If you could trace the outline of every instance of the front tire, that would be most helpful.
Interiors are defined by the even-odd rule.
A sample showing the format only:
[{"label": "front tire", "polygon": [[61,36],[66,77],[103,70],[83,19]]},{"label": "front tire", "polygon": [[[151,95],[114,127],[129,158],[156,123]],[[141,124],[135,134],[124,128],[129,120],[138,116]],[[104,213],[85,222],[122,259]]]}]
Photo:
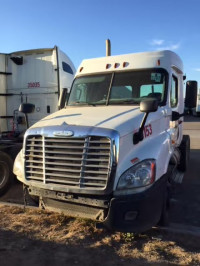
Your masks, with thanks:
[{"label": "front tire", "polygon": [[7,154],[4,152],[0,152],[0,196],[1,196],[6,193],[9,188],[11,185],[14,179],[14,175],[12,171],[13,169],[13,161],[11,157]]},{"label": "front tire", "polygon": [[160,219],[158,223],[159,226],[168,226],[170,222],[169,215],[170,199],[169,193],[169,189],[167,188],[166,188],[163,200],[163,204],[162,208],[161,215]]}]

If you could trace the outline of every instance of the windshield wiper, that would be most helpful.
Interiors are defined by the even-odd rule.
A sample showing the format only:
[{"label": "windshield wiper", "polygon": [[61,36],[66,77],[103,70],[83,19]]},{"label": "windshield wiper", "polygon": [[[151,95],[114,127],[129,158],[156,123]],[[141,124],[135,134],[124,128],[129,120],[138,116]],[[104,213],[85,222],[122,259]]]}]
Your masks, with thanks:
[{"label": "windshield wiper", "polygon": [[129,103],[134,104],[138,104],[139,102],[135,100],[131,99],[130,100],[126,100],[122,102],[125,103]]},{"label": "windshield wiper", "polygon": [[116,101],[111,102],[113,101],[109,101],[109,104],[113,105],[112,104],[114,105],[115,104],[122,104],[120,105],[127,104],[139,104],[139,102],[135,100],[131,99],[127,100],[119,101],[114,102]]},{"label": "windshield wiper", "polygon": [[71,103],[70,106],[75,105],[79,105],[92,106],[97,106],[95,104],[87,102],[83,102],[78,101]]}]

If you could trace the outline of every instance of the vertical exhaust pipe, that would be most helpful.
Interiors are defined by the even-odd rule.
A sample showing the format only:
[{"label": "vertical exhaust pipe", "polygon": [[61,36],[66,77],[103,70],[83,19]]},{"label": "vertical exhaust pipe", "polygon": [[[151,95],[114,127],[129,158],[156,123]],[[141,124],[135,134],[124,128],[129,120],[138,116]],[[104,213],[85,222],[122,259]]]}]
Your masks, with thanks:
[{"label": "vertical exhaust pipe", "polygon": [[106,56],[111,56],[111,43],[109,39],[107,39],[106,42]]}]

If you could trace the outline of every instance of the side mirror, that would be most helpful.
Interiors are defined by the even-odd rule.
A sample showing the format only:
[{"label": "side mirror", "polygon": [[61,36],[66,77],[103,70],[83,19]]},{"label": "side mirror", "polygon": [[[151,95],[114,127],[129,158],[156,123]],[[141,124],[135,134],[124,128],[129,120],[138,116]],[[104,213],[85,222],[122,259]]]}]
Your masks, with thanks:
[{"label": "side mirror", "polygon": [[147,118],[150,112],[156,112],[158,109],[158,100],[156,99],[150,98],[152,99],[147,99],[141,102],[140,105],[140,111],[145,113],[138,132],[134,133],[133,138],[133,144],[136,144],[143,140],[144,136],[143,137],[143,132]]},{"label": "side mirror", "polygon": [[64,107],[69,95],[68,89],[67,88],[63,88],[60,95],[58,104],[58,108],[60,111],[60,109],[64,108]]},{"label": "side mirror", "polygon": [[30,103],[22,103],[19,108],[19,111],[25,114],[32,113],[33,113],[35,109],[35,105]]},{"label": "side mirror", "polygon": [[22,103],[19,108],[19,112],[21,112],[25,114],[26,127],[29,128],[29,123],[27,114],[29,113],[33,113],[35,109],[35,105],[28,103]]},{"label": "side mirror", "polygon": [[197,91],[198,86],[197,81],[187,81],[186,84],[186,90],[185,103],[185,107],[191,109],[191,108],[195,108],[197,103]]},{"label": "side mirror", "polygon": [[158,100],[156,99],[147,99],[143,101],[140,104],[140,111],[143,112],[148,113],[152,112],[156,112],[158,108]]}]

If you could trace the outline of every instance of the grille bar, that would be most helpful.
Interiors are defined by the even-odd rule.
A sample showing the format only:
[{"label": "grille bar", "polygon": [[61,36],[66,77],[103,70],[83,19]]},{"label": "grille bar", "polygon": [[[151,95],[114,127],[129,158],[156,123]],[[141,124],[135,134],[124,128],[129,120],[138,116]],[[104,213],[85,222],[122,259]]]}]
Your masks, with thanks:
[{"label": "grille bar", "polygon": [[[73,157],[75,158],[65,156],[61,157],[57,156],[55,157],[49,156],[44,157],[47,159],[51,159],[55,160],[55,164],[58,164],[57,160],[68,161],[82,161],[80,160],[82,159],[78,158]],[[30,155],[32,154],[26,156],[26,158],[29,158],[25,161],[29,162],[33,162],[33,161],[37,163],[38,162],[37,160],[33,160],[33,158],[43,158],[43,155]],[[105,162],[105,163],[109,160],[105,158],[97,159],[93,158],[91,159],[84,159],[84,161],[91,162]]]},{"label": "grille bar", "polygon": [[[81,164],[79,159],[79,163],[57,162],[46,161],[45,166],[46,164],[46,171],[48,166],[48,165],[53,166],[58,166],[56,165],[63,166],[78,167],[79,165],[79,167],[83,166],[83,164],[82,162]],[[85,163],[84,165],[88,168],[92,168],[97,167],[100,169],[108,169],[106,165],[90,164]],[[40,164],[38,167],[38,161],[34,160],[27,160],[27,163],[30,163],[30,166],[28,167],[35,168],[40,168],[41,166]],[[54,167],[53,169],[55,169]]]},{"label": "grille bar", "polygon": [[36,180],[41,181],[42,179],[42,177],[34,176],[27,176],[27,179],[30,180]]},{"label": "grille bar", "polygon": [[25,163],[26,175],[26,179],[29,181],[42,182],[48,184],[62,185],[65,186],[88,189],[105,189],[111,170],[111,142],[109,138],[98,136],[91,136],[80,138],[61,138],[45,137],[38,135],[40,136],[28,136],[26,143]]}]

